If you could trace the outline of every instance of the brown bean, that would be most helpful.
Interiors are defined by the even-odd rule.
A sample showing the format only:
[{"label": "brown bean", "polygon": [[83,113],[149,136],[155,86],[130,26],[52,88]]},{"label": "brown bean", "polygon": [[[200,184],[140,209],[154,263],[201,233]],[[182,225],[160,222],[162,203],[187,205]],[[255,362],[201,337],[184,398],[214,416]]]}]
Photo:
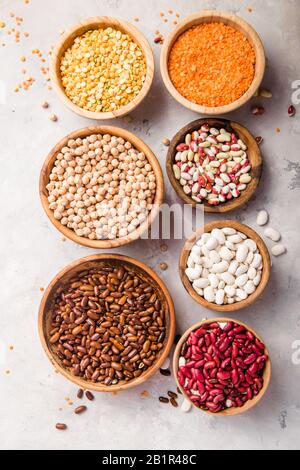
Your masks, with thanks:
[{"label": "brown bean", "polygon": [[87,407],[85,406],[81,406],[77,407],[74,411],[75,414],[81,414],[87,410]]},{"label": "brown bean", "polygon": [[63,364],[75,375],[89,381],[110,385],[117,384],[119,380],[128,381],[138,377],[151,367],[164,343],[165,333],[165,314],[162,309],[158,294],[147,278],[124,265],[115,266],[109,263],[102,262],[97,266],[76,274],[68,283],[58,288],[49,329],[49,339],[54,341],[52,347]]},{"label": "brown bean", "polygon": [[55,429],[61,430],[65,430],[67,429],[67,425],[63,423],[57,423],[55,427],[57,428]]},{"label": "brown bean", "polygon": [[84,393],[83,389],[80,388],[77,393],[77,397],[78,399],[82,399]]},{"label": "brown bean", "polygon": [[92,393],[93,392],[88,391],[87,390],[85,394],[88,400],[93,401],[95,397],[94,396]]},{"label": "brown bean", "polygon": [[161,397],[163,396],[159,397],[159,401],[162,403],[166,404],[169,403],[169,399],[165,397]]}]

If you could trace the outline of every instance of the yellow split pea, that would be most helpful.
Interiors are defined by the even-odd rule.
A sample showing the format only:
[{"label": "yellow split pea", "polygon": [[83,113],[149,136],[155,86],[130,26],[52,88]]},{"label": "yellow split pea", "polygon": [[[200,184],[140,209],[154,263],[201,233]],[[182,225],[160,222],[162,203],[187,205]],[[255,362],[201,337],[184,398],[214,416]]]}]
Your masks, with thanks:
[{"label": "yellow split pea", "polygon": [[109,112],[114,111],[128,104],[138,95],[142,88],[146,77],[146,61],[141,49],[129,35],[110,27],[105,29],[90,30],[83,35],[76,38],[72,46],[66,51],[61,60],[61,78],[66,94],[74,104],[89,111],[96,112]]}]

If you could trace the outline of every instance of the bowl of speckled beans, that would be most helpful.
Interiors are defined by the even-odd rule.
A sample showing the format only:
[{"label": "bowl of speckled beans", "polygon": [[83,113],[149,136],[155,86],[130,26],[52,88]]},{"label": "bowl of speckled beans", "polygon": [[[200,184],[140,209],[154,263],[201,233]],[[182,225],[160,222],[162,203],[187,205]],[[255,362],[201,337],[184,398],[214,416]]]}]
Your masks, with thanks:
[{"label": "bowl of speckled beans", "polygon": [[152,50],[144,35],[135,27],[128,22],[105,16],[106,17],[92,17],[75,25],[63,35],[60,41],[51,54],[50,74],[55,90],[66,106],[74,112],[83,117],[99,120],[106,120],[124,116],[134,110],[142,101],[149,91],[152,84],[154,73],[154,62]]},{"label": "bowl of speckled beans", "polygon": [[162,77],[165,85],[170,94],[181,104],[191,110],[205,115],[221,115],[232,111],[240,107],[249,101],[257,91],[262,81],[265,70],[265,55],[263,45],[257,32],[244,20],[227,12],[205,10],[189,16],[174,29],[165,41],[162,49],[160,65]]}]

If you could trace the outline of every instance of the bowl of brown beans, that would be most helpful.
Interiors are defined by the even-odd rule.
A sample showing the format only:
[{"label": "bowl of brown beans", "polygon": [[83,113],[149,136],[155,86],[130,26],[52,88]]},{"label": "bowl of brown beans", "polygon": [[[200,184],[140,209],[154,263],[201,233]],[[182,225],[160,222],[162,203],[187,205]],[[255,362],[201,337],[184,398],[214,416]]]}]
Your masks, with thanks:
[{"label": "bowl of brown beans", "polygon": [[268,350],[261,338],[255,331],[245,324],[239,321],[227,318],[216,318],[203,321],[193,326],[185,332],[178,343],[174,354],[173,363],[174,372],[177,384],[184,397],[194,405],[197,409],[214,416],[231,416],[243,413],[256,406],[266,393],[271,377],[271,362]]},{"label": "bowl of brown beans", "polygon": [[131,243],[147,231],[158,214],[164,197],[164,184],[162,172],[159,162],[148,146],[135,135],[123,129],[112,126],[95,126],[81,129],[71,133],[61,140],[48,154],[40,174],[40,196],[43,208],[53,225],[66,237],[76,243],[92,248],[99,249],[114,248]]},{"label": "bowl of brown beans", "polygon": [[39,333],[43,348],[56,370],[83,389],[87,388],[101,392],[108,392],[128,389],[143,383],[157,371],[169,355],[174,340],[175,328],[175,316],[173,303],[167,288],[155,272],[143,263],[125,256],[112,254],[101,254],[81,259],[69,265],[56,276],[45,291],[39,310]]},{"label": "bowl of brown beans", "polygon": [[260,87],[265,71],[265,58],[264,47],[258,34],[249,24],[239,17],[225,12],[205,10],[189,16],[173,30],[163,45],[160,64],[162,77],[168,91],[179,103],[191,110],[206,115],[216,115],[230,112],[242,106],[252,98]]},{"label": "bowl of brown beans", "polygon": [[141,102],[150,90],[154,75],[154,62],[152,50],[147,40],[139,30],[128,22],[107,16],[90,18],[75,25],[63,35],[51,55],[50,70],[50,76],[55,89],[62,101],[69,109],[83,117],[100,120],[112,119],[123,116],[133,111]]}]

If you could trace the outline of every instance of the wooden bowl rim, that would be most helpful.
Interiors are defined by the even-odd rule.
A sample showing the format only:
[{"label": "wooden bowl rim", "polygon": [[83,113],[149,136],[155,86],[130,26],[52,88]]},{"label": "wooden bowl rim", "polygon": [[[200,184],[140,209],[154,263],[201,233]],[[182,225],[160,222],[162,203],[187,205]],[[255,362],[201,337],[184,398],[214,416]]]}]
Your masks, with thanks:
[{"label": "wooden bowl rim", "polygon": [[[180,254],[179,265],[179,272],[181,280],[186,290],[193,299],[204,307],[211,310],[221,312],[232,312],[241,310],[253,304],[263,293],[269,281],[271,269],[271,261],[269,252],[265,243],[258,233],[248,226],[239,222],[230,220],[220,220],[209,223],[198,229],[187,239]],[[186,264],[191,248],[203,233],[210,232],[216,228],[223,228],[225,227],[230,227],[245,234],[256,242],[263,259],[263,263],[262,278],[260,283],[256,290],[253,294],[249,295],[247,299],[230,305],[219,305],[209,302],[199,295],[197,294],[185,273]]]},{"label": "wooden bowl rim", "polygon": [[[98,392],[112,392],[130,389],[142,384],[156,373],[163,364],[170,353],[174,340],[176,324],[175,311],[173,300],[165,284],[155,271],[144,263],[136,259],[123,255],[110,253],[106,254],[96,254],[81,258],[69,264],[60,271],[52,280],[46,289],[40,304],[38,318],[38,327],[39,335],[43,348],[54,367],[60,373],[66,378],[76,384],[81,388],[88,389]],[[47,340],[44,325],[44,321],[48,312],[46,308],[48,300],[51,295],[54,288],[64,277],[74,269],[89,262],[96,261],[106,261],[104,260],[118,261],[129,264],[145,273],[156,283],[164,296],[168,309],[169,316],[168,317],[169,327],[168,336],[160,356],[156,362],[141,376],[132,380],[126,384],[106,386],[87,381],[73,375],[60,365],[52,351]]]},{"label": "wooden bowl rim", "polygon": [[183,388],[179,383],[177,375],[179,364],[180,353],[182,346],[187,339],[190,333],[202,326],[202,325],[216,322],[221,323],[225,323],[234,322],[246,328],[256,336],[264,345],[265,343],[259,335],[251,328],[246,324],[239,320],[223,317],[218,318],[211,318],[197,323],[191,327],[184,333],[176,346],[173,358],[173,370],[177,386],[181,391],[185,399],[189,401],[196,409],[212,416],[235,416],[246,412],[258,404],[265,394],[268,388],[271,379],[272,365],[269,350],[265,344],[265,351],[269,358],[266,364],[263,375],[264,381],[263,387],[259,394],[251,400],[247,401],[242,408],[228,408],[228,409],[218,413],[213,413],[208,410],[205,410],[196,406],[190,399]]},{"label": "wooden bowl rim", "polygon": [[[131,243],[139,238],[151,225],[158,214],[164,198],[164,183],[162,170],[159,161],[149,147],[138,137],[134,134],[122,128],[114,126],[90,126],[75,131],[62,138],[51,150],[46,158],[40,173],[39,192],[43,208],[52,224],[66,237],[72,241],[83,246],[96,249],[107,249],[116,248]],[[119,238],[112,240],[92,240],[79,236],[72,230],[62,225],[59,221],[55,219],[53,211],[49,209],[46,186],[49,181],[47,176],[50,172],[57,155],[70,139],[83,138],[93,134],[107,134],[119,136],[127,140],[133,144],[135,148],[143,152],[151,165],[155,174],[156,180],[156,192],[152,210],[145,221],[135,230],[125,237]]]},{"label": "wooden bowl rim", "polygon": [[[201,10],[200,12],[194,13],[188,16],[182,21],[177,26],[169,35],[163,45],[161,53],[160,64],[161,74],[165,85],[169,93],[182,105],[191,110],[200,114],[209,115],[215,115],[229,113],[239,108],[248,102],[254,95],[260,86],[265,72],[266,62],[264,47],[261,38],[254,28],[247,22],[239,16],[224,11],[212,10]],[[205,20],[198,23],[207,22],[220,22],[224,21],[233,27],[237,27],[241,29],[251,43],[254,48],[256,56],[256,66],[255,75],[252,84],[243,96],[234,102],[227,105],[216,107],[209,107],[196,104],[183,97],[175,87],[170,78],[168,70],[168,61],[170,51],[174,43],[179,36],[191,27],[196,24],[198,20]]]},{"label": "wooden bowl rim", "polygon": [[[96,120],[108,120],[122,117],[130,113],[139,105],[149,92],[154,78],[154,57],[152,49],[148,41],[141,31],[129,22],[109,16],[94,16],[81,21],[72,26],[68,31],[63,34],[53,51],[50,60],[50,77],[55,90],[65,105],[74,112],[79,115],[86,118]],[[83,30],[95,29],[102,26],[112,26],[125,32],[130,35],[133,39],[142,49],[146,62],[147,70],[144,84],[138,95],[128,104],[114,111],[108,112],[92,112],[78,106],[72,102],[65,93],[58,72],[61,56],[69,46],[66,44],[71,40],[78,36],[84,34]]]},{"label": "wooden bowl rim", "polygon": [[[181,199],[186,203],[198,209],[203,209],[207,213],[226,213],[240,208],[249,202],[256,190],[260,182],[262,174],[263,166],[262,153],[252,133],[244,126],[238,122],[220,118],[202,118],[191,122],[182,127],[175,135],[172,140],[169,147],[166,160],[166,169],[168,177],[173,188]],[[217,206],[210,206],[208,203],[200,204],[195,201],[189,196],[185,194],[182,187],[179,182],[175,177],[173,170],[173,165],[175,162],[176,146],[183,141],[184,134],[192,132],[205,123],[207,123],[211,126],[222,126],[226,128],[231,127],[241,138],[245,138],[250,141],[251,148],[248,145],[247,155],[249,160],[252,165],[252,180],[238,198],[235,198],[228,202],[222,203]]]}]

